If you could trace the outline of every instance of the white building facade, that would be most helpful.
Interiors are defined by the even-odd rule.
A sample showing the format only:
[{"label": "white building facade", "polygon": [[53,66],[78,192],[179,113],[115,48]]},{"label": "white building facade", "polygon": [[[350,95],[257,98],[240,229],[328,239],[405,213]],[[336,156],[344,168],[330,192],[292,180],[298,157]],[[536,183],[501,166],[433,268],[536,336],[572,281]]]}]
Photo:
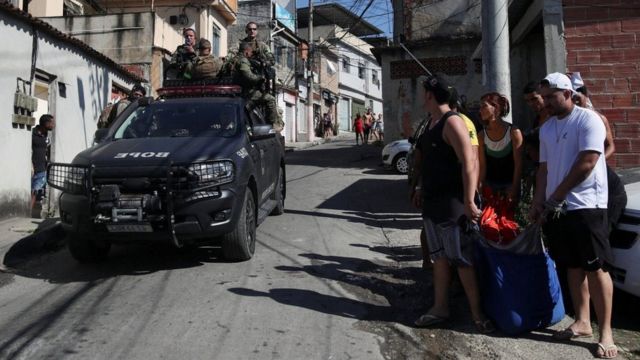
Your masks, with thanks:
[{"label": "white building facade", "polygon": [[99,115],[110,99],[115,88],[129,89],[135,81],[143,80],[132,75],[109,59],[78,40],[66,36],[48,24],[30,17],[16,8],[5,3],[0,5],[0,37],[4,42],[0,50],[0,98],[5,99],[0,105],[0,153],[4,154],[3,167],[11,170],[0,176],[0,218],[19,215],[28,215],[31,183],[31,152],[32,124],[16,123],[14,101],[18,93],[36,98],[37,110],[29,115],[37,121],[40,115],[48,113],[54,115],[57,125],[55,130],[50,134],[52,161],[69,163],[77,153],[91,146]]}]

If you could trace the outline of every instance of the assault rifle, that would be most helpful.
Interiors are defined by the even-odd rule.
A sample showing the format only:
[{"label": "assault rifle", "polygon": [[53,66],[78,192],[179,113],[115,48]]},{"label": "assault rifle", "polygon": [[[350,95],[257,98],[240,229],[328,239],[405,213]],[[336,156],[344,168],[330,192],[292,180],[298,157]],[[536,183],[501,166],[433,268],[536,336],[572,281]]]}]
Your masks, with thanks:
[{"label": "assault rifle", "polygon": [[265,80],[262,85],[261,91],[266,93],[270,93],[275,96],[276,92],[275,79],[276,81],[276,72],[274,67],[270,65],[266,62],[260,59],[254,59],[250,59],[252,68],[254,68],[258,74],[262,75]]}]

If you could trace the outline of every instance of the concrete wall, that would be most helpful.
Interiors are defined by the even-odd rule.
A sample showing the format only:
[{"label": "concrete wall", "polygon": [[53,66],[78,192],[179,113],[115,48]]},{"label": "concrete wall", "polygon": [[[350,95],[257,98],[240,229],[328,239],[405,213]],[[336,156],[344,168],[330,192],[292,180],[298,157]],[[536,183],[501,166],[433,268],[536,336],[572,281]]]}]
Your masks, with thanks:
[{"label": "concrete wall", "polygon": [[[63,17],[51,17],[42,19],[64,32],[70,34],[88,44],[120,64],[150,63],[152,59],[151,46],[163,46],[163,42],[155,43],[154,36],[158,36],[161,40],[165,37],[164,32],[169,33],[164,27],[155,25],[157,19],[153,12],[135,13],[87,16]],[[174,31],[170,34],[179,38],[180,34]]]},{"label": "concrete wall", "polygon": [[592,94],[591,99],[595,108],[607,117],[612,127],[616,149],[615,157],[609,164],[619,168],[640,167],[640,10],[638,1],[620,2],[611,2],[609,6],[590,6],[591,2],[571,0],[564,0],[563,5],[567,57],[567,71],[577,71],[581,73],[586,85]]},{"label": "concrete wall", "polygon": [[[109,100],[113,82],[124,88],[130,88],[132,83],[100,61],[88,56],[80,49],[40,32],[38,38],[35,68],[56,77],[49,83],[48,109],[38,109],[39,113],[51,113],[56,117],[57,127],[52,136],[52,146],[53,160],[59,162],[70,162],[77,153],[91,145],[93,135],[99,114]],[[28,215],[28,207],[30,196],[31,156],[31,129],[13,127],[11,123],[11,117],[17,77],[29,80],[31,72],[32,46],[33,40],[32,25],[0,11],[0,36],[6,45],[0,48],[0,58],[12,60],[3,62],[0,68],[0,97],[6,100],[0,103],[0,153],[5,154],[3,162],[4,169],[13,169],[0,177],[0,217],[19,215]],[[60,83],[66,87],[66,98],[59,91]]]},{"label": "concrete wall", "polygon": [[535,113],[528,107],[524,100],[522,91],[525,85],[531,81],[539,81],[546,76],[545,49],[544,37],[541,23],[536,28],[525,37],[521,43],[511,45],[510,54],[512,97],[512,104],[513,124],[524,130],[529,130],[535,117]]},{"label": "concrete wall", "polygon": [[246,0],[238,2],[238,15],[236,23],[228,28],[228,47],[230,51],[237,51],[240,40],[246,37],[245,28],[246,24],[250,21],[256,22],[258,26],[258,38],[270,45],[269,42],[270,38],[271,6],[271,0]]},{"label": "concrete wall", "polygon": [[481,1],[475,0],[449,0],[445,1],[429,0],[392,0],[395,15],[394,36],[403,35],[407,42],[436,37],[449,37],[466,36],[470,34],[481,35],[480,6]]},{"label": "concrete wall", "polygon": [[[381,58],[384,107],[383,117],[385,124],[385,143],[410,136],[403,128],[403,122],[408,123],[414,130],[427,113],[423,109],[423,88],[419,77],[422,72],[415,66],[413,60],[401,49],[393,48],[384,52]],[[479,108],[479,98],[484,92],[482,84],[482,74],[470,58],[479,42],[478,38],[466,40],[450,41],[445,43],[429,44],[411,49],[415,56],[428,66],[430,70],[441,75],[464,96],[468,99],[467,105],[473,110]]]}]

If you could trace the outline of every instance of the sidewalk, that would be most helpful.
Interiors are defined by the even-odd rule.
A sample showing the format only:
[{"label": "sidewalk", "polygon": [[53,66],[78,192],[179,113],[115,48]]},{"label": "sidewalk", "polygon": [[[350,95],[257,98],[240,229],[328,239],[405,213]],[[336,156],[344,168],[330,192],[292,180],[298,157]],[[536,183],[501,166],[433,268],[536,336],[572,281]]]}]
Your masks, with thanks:
[{"label": "sidewalk", "polygon": [[60,245],[60,241],[65,237],[58,218],[41,219],[21,217],[14,217],[0,221],[0,271],[12,267],[25,260],[31,255],[45,251],[57,249]]},{"label": "sidewalk", "polygon": [[285,143],[285,151],[288,152],[300,150],[328,142],[334,141],[347,140],[352,139],[350,140],[355,140],[355,133],[348,131],[340,130],[339,134],[326,139],[321,138],[317,138],[310,142],[289,142]]}]

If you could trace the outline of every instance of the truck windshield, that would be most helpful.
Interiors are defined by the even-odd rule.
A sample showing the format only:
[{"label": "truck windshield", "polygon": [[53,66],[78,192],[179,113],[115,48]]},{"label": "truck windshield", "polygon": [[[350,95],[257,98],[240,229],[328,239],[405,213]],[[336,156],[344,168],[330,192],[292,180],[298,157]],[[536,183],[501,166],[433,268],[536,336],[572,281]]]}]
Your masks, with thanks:
[{"label": "truck windshield", "polygon": [[114,139],[142,138],[155,137],[234,137],[238,132],[240,113],[236,104],[215,103],[204,101],[158,101],[145,106],[139,107],[126,118],[117,129],[114,135]]}]

